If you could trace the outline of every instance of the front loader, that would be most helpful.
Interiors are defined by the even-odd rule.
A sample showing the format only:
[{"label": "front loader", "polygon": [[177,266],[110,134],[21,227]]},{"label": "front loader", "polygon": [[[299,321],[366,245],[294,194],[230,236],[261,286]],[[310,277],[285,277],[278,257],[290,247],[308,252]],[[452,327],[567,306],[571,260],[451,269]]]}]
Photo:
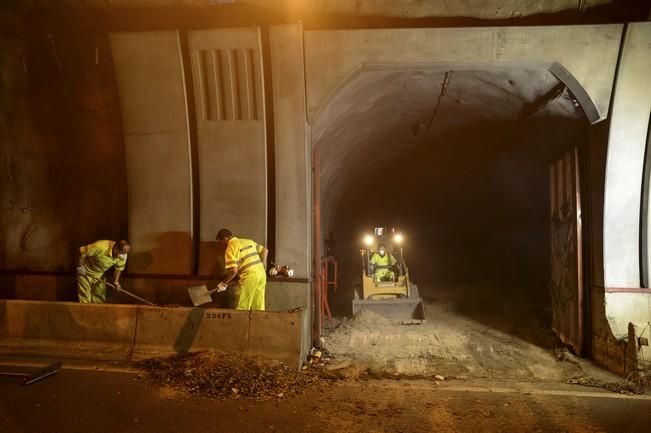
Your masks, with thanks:
[{"label": "front loader", "polygon": [[[405,324],[418,324],[425,321],[425,314],[423,302],[419,295],[417,286],[410,280],[408,268],[405,262],[402,246],[402,235],[394,230],[389,233],[384,227],[376,227],[373,235],[367,235],[364,240],[366,247],[360,250],[362,263],[362,285],[354,290],[353,315],[363,310],[372,311],[385,317],[398,320]],[[374,264],[373,256],[377,251],[379,245],[384,245],[388,253],[395,259],[395,263],[383,266]],[[383,278],[378,278],[380,268],[388,268],[389,272],[385,272]]]}]

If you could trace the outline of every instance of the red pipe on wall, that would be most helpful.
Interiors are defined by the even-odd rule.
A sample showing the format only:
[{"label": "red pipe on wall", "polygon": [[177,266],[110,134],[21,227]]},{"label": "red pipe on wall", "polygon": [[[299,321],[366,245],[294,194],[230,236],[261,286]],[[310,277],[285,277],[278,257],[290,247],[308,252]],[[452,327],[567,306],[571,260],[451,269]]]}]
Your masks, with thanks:
[{"label": "red pipe on wall", "polygon": [[312,150],[312,182],[313,188],[312,201],[313,207],[314,233],[313,265],[314,277],[312,287],[314,301],[312,307],[313,315],[313,334],[312,339],[314,347],[320,347],[322,323],[323,319],[321,305],[322,301],[321,297],[322,287],[321,258],[321,231],[320,208],[320,162],[317,148]]}]

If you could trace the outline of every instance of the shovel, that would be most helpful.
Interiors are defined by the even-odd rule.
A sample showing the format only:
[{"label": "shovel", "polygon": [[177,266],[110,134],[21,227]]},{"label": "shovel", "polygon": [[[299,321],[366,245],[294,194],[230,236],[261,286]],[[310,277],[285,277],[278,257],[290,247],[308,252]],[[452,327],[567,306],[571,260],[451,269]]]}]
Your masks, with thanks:
[{"label": "shovel", "polygon": [[196,286],[188,288],[188,293],[191,299],[194,306],[199,306],[213,301],[211,295],[216,292],[220,293],[226,290],[231,284],[220,288],[219,285],[216,289],[208,290],[206,284],[200,286]]},{"label": "shovel", "polygon": [[62,367],[62,362],[58,361],[47,366],[31,374],[27,373],[10,372],[6,371],[0,371],[0,376],[14,377],[18,377],[23,378],[23,385],[29,385],[36,382],[46,378],[56,373]]},{"label": "shovel", "polygon": [[155,306],[155,304],[132,293],[123,289],[120,287],[108,282],[105,282],[105,284],[111,287],[120,293],[123,293],[146,304],[151,306]]}]

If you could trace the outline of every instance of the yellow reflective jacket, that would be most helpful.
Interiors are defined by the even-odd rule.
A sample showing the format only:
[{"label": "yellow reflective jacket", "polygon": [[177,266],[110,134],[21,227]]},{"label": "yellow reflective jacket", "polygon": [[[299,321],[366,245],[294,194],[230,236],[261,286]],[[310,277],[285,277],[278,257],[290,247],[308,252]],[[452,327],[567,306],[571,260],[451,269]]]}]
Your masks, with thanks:
[{"label": "yellow reflective jacket", "polygon": [[380,256],[380,254],[376,252],[371,256],[371,258],[370,263],[376,266],[384,266],[395,265],[397,261],[396,260],[394,256],[390,253],[385,253],[384,257]]},{"label": "yellow reflective jacket", "polygon": [[251,273],[260,273],[265,274],[264,266],[260,256],[264,250],[263,246],[251,240],[232,237],[228,243],[225,254],[225,269],[236,268],[241,278]]},{"label": "yellow reflective jacket", "polygon": [[100,240],[80,248],[80,251],[85,255],[84,266],[88,275],[98,278],[105,272],[115,265],[115,270],[124,271],[126,264],[126,259],[112,256],[112,250],[115,243],[114,241],[106,240]]}]

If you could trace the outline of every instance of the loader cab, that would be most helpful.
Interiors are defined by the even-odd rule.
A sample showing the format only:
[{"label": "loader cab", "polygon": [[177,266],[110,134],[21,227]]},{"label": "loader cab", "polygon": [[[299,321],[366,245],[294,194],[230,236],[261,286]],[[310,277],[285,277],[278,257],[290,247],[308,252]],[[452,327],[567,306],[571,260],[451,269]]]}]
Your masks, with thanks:
[{"label": "loader cab", "polygon": [[374,249],[370,249],[368,253],[368,265],[365,270],[367,276],[374,278],[376,282],[381,281],[397,281],[398,277],[405,275],[405,267],[399,249],[388,248],[384,247],[384,255],[381,254],[380,248]]},{"label": "loader cab", "polygon": [[[362,266],[365,276],[370,277],[374,277],[377,271],[382,268],[387,268],[393,275],[392,281],[398,281],[398,278],[404,276],[407,272],[402,249],[402,235],[394,229],[388,230],[383,227],[375,227],[373,235],[367,235],[364,240],[365,247],[361,252],[364,259]],[[376,260],[380,255],[380,248],[385,249],[385,255],[388,256],[388,265],[378,265]]]}]

